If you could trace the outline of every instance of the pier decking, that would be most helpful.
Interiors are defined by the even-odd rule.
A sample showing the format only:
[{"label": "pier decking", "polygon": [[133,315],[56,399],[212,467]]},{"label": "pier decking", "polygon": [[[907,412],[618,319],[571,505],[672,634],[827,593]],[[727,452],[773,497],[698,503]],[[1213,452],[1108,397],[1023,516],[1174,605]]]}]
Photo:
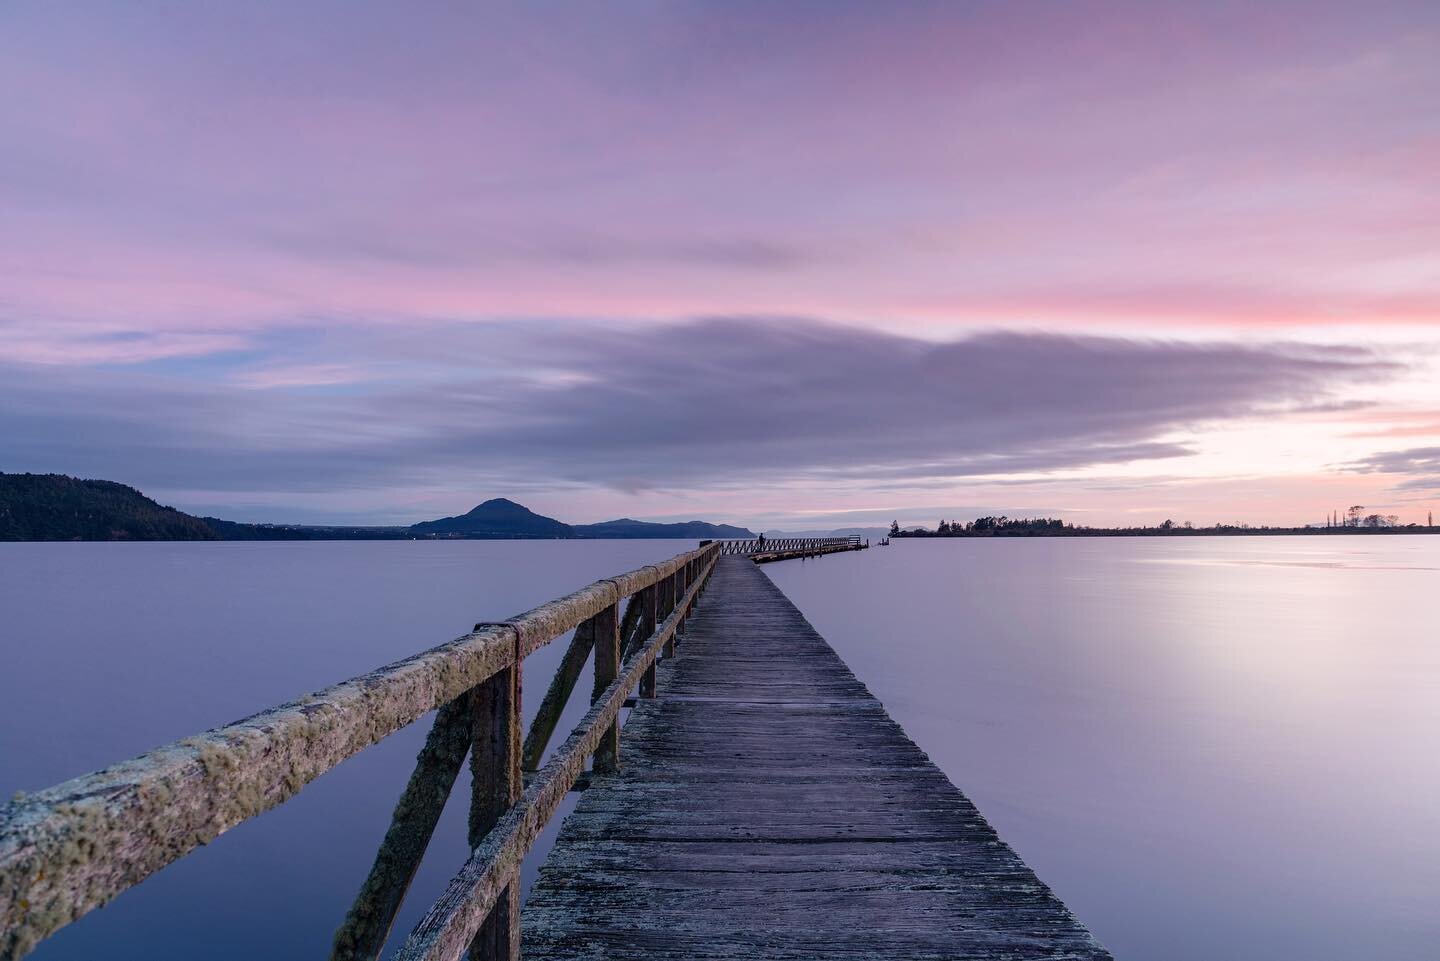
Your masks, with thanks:
[{"label": "pier decking", "polygon": [[624,729],[625,759],[618,773],[596,779],[570,815],[525,905],[522,926],[525,956],[534,959],[941,958],[1107,958],[1106,953],[902,730],[776,586],[748,559],[726,555],[716,565],[710,590],[691,616],[678,657],[661,662],[657,698],[639,701]]}]

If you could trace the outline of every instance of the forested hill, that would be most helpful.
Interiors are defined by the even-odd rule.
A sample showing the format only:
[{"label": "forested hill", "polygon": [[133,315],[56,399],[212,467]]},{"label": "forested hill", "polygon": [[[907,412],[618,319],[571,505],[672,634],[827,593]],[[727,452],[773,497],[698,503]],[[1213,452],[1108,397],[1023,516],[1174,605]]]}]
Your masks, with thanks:
[{"label": "forested hill", "polygon": [[0,474],[0,541],[219,540],[328,540],[610,538],[704,539],[749,538],[754,536],[748,529],[696,521],[673,525],[623,519],[587,525],[572,525],[535,513],[519,504],[501,497],[485,501],[466,514],[405,526],[331,526],[242,523],[207,517],[202,519],[159,504],[129,486],[105,480],[83,480],[59,474]]},{"label": "forested hill", "polygon": [[220,536],[207,524],[198,518],[161,505],[128,486],[106,480],[84,480],[56,474],[0,474],[0,541],[73,540],[217,540]]}]

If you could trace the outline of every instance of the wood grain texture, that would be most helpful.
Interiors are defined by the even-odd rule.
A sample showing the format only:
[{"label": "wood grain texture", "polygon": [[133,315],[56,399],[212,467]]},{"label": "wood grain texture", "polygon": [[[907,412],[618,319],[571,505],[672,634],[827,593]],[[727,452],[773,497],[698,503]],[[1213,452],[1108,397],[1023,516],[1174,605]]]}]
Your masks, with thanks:
[{"label": "wood grain texture", "polygon": [[704,598],[689,614],[680,656],[661,662],[657,698],[639,700],[623,730],[626,758],[618,774],[596,777],[563,827],[521,915],[524,955],[530,959],[989,959],[1104,959],[1110,957],[910,739],[771,581],[746,557],[721,557]]},{"label": "wood grain texture", "polygon": [[[480,844],[500,819],[521,797],[522,785],[520,729],[521,725],[522,665],[518,662],[477,687],[471,697],[473,722],[471,751],[472,797],[469,820],[469,842],[472,849]],[[519,961],[519,871],[513,871],[508,879],[508,885],[473,939],[469,953],[471,961]]]}]

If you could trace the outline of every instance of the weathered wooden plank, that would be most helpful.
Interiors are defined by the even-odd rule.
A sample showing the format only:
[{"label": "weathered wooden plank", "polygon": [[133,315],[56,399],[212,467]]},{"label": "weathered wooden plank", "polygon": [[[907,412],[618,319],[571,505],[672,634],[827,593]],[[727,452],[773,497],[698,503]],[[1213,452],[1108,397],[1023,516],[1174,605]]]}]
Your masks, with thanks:
[{"label": "weathered wooden plank", "polygon": [[687,615],[687,636],[678,657],[660,662],[658,697],[638,701],[625,729],[627,764],[616,774],[596,777],[564,825],[528,900],[521,926],[527,958],[544,959],[917,959],[1101,959],[1109,956],[912,741],[771,582],[745,557],[722,557],[711,573],[714,590]]},{"label": "weathered wooden plank", "polygon": [[43,938],[237,824],[282,803],[310,781],[347,758],[463,694],[532,651],[627,595],[653,586],[692,559],[713,556],[719,548],[705,548],[606,579],[499,624],[483,625],[456,640],[243,720],[161,748],[0,806],[0,957],[21,957]]},{"label": "weathered wooden plank", "polygon": [[468,827],[470,846],[475,847],[519,798],[522,783],[520,763],[521,666],[516,663],[478,686],[472,696],[472,747],[471,751],[472,797]]},{"label": "weathered wooden plank", "polygon": [[[521,796],[522,784],[520,732],[521,724],[521,663],[517,661],[476,688],[471,697],[473,725],[471,757],[472,779],[472,800],[469,817],[469,842],[472,849],[479,845],[500,819]],[[520,949],[519,916],[519,869],[511,872],[504,889],[475,934],[469,951],[471,961],[518,961]]]}]

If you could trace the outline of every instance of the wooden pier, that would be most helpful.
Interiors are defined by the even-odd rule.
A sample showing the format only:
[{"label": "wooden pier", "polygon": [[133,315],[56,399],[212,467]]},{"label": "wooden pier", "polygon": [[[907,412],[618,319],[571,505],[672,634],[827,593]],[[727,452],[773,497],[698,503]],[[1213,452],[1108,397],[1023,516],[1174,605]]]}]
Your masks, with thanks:
[{"label": "wooden pier", "polygon": [[909,738],[779,589],[755,565],[740,557],[722,557],[707,595],[688,624],[678,658],[661,663],[657,698],[641,701],[624,727],[625,763],[618,773],[595,779],[565,823],[526,904],[522,925],[525,957],[541,959],[716,959],[1105,958],[1106,953]]},{"label": "wooden pier", "polygon": [[[811,538],[758,538],[746,540],[719,541],[721,556],[745,555],[757,564],[789,559],[817,557],[826,554],[867,549],[870,544],[857,535],[841,537]],[[703,540],[702,545],[711,543]]]},{"label": "wooden pier", "polygon": [[[407,961],[443,961],[529,958],[759,958],[1094,959],[1110,957],[913,743],[755,563],[865,548],[855,538],[710,543],[661,563],[611,577],[503,622],[483,623],[454,641],[283,705],[0,807],[0,961],[21,958],[45,937],[249,817],[270,809],[346,758],[435,710],[434,724],[373,863],[336,935],[331,961],[372,961],[383,954],[396,916],[466,755],[473,771],[469,859],[393,957]],[[528,733],[521,730],[521,664],[529,653],[564,636],[569,644]],[[521,915],[519,866],[569,790],[589,787],[563,828]],[[583,666],[593,655],[595,679],[587,715],[553,752],[546,749]]]}]

